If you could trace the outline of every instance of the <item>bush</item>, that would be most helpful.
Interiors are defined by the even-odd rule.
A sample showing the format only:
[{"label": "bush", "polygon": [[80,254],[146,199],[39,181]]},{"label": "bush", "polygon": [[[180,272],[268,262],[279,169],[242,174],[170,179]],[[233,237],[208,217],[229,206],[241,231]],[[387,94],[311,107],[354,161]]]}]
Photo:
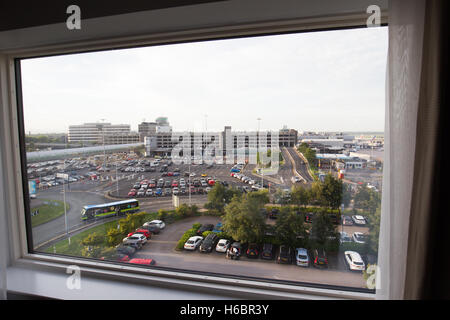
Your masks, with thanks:
[{"label": "bush", "polygon": [[343,252],[344,251],[355,251],[361,254],[367,254],[368,249],[366,244],[362,244],[355,242],[345,242],[340,245],[339,250]]},{"label": "bush", "polygon": [[198,235],[197,234],[198,229],[200,228],[202,224],[198,223],[194,223],[196,224],[193,224],[192,228],[187,230],[182,236],[178,242],[176,246],[177,251],[178,250],[182,250],[184,247],[185,242],[191,237],[194,236]]}]

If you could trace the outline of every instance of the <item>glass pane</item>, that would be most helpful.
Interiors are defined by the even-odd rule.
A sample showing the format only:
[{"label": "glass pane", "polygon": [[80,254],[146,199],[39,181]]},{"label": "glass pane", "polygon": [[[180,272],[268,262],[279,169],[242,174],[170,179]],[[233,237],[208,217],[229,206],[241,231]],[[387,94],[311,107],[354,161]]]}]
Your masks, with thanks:
[{"label": "glass pane", "polygon": [[[29,214],[34,251],[107,260],[119,263],[139,263],[151,268],[181,269],[190,272],[216,273],[221,276],[257,277],[275,281],[289,281],[363,289],[368,287],[364,270],[377,262],[378,240],[383,169],[385,68],[387,57],[387,27],[380,27],[230,39],[25,59],[21,60],[24,121],[31,209]],[[349,264],[346,251],[359,253],[364,264]],[[220,239],[230,240],[229,245],[217,245]],[[130,237],[137,229],[142,236]],[[204,240],[211,232],[218,235]]]}]

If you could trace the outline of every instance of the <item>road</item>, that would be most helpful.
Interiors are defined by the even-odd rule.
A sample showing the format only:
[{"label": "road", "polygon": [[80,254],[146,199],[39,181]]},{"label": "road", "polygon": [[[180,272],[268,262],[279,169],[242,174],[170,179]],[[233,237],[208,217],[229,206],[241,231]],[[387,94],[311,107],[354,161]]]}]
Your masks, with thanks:
[{"label": "road", "polygon": [[308,165],[307,165],[296,151],[294,148],[289,147],[283,147],[283,156],[289,158],[292,162],[293,160],[293,166],[297,172],[302,178],[306,180],[306,183],[311,183],[309,182],[315,181],[314,180],[309,173],[308,169]]}]

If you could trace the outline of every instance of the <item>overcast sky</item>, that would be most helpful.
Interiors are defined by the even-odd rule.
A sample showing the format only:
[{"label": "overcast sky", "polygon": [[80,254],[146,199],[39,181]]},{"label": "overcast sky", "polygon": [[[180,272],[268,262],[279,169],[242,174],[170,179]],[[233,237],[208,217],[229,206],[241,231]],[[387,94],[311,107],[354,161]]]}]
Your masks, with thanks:
[{"label": "overcast sky", "polygon": [[231,125],[233,130],[253,131],[258,128],[259,117],[261,130],[278,130],[285,125],[300,131],[384,131],[385,79],[387,52],[387,27],[381,27],[248,38],[180,44],[49,57],[23,60],[22,69],[25,131],[33,133],[67,132],[69,125],[104,121],[118,124],[130,124],[133,131],[141,121],[153,121],[160,116],[167,117],[174,130],[221,131],[225,125]]}]

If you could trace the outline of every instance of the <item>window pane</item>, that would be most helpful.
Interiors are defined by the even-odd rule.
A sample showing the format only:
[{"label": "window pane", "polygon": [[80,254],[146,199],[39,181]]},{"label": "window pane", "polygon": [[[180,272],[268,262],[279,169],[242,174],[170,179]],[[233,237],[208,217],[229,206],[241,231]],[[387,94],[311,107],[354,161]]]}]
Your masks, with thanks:
[{"label": "window pane", "polygon": [[[338,286],[362,289],[367,287],[364,270],[377,261],[384,137],[384,85],[387,54],[387,27],[380,27],[231,39],[64,55],[21,60],[23,106],[30,202],[31,232],[35,251],[127,263],[133,258],[151,268],[166,268],[231,276],[254,277],[270,280]],[[364,263],[348,264],[346,251],[357,252]],[[217,245],[220,239],[229,239],[230,243]],[[215,232],[217,237],[206,237]]]}]

